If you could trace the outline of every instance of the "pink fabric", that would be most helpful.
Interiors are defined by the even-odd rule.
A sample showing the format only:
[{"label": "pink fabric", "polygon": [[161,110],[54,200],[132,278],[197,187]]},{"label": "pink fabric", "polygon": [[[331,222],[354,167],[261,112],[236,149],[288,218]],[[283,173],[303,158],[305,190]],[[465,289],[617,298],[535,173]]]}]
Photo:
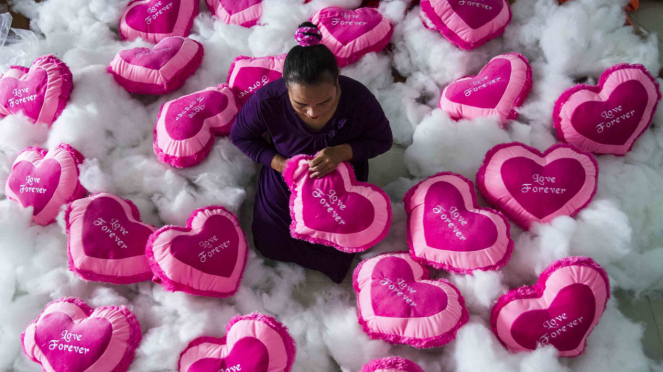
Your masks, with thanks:
[{"label": "pink fabric", "polygon": [[30,324],[21,336],[23,353],[31,360],[40,364],[45,372],[84,372],[104,371],[123,372],[127,370],[133,359],[135,350],[142,339],[140,326],[135,316],[125,307],[108,306],[92,309],[81,300],[76,298],[62,298],[47,305],[38,318]]},{"label": "pink fabric", "polygon": [[278,56],[260,57],[254,58],[243,56],[238,56],[233,62],[228,73],[228,84],[234,91],[240,106],[241,106],[260,88],[270,82],[280,79],[282,76],[284,62],[286,54]]},{"label": "pink fabric", "polygon": [[196,295],[225,298],[234,295],[238,288],[247,260],[247,241],[236,216],[221,206],[211,206],[193,211],[188,220],[186,228],[171,226],[162,227],[151,235],[147,243],[146,252],[150,266],[155,275],[154,281],[161,283],[167,291],[181,291]]},{"label": "pink fabric", "polygon": [[662,99],[658,83],[642,65],[619,64],[608,69],[601,75],[598,86],[578,85],[564,92],[556,102],[553,117],[558,139],[563,142],[572,144],[592,153],[623,155],[630,151],[636,141],[650,125],[658,103]]},{"label": "pink fabric", "polygon": [[177,36],[172,36],[164,39],[152,48],[136,48],[120,51],[111,62],[107,69],[113,76],[117,83],[126,89],[129,93],[140,94],[163,95],[179,89],[185,82],[200,66],[204,54],[203,45],[194,40]]},{"label": "pink fabric", "polygon": [[218,19],[227,24],[236,24],[247,28],[256,25],[262,16],[262,0],[205,0],[209,9]]},{"label": "pink fabric", "polygon": [[85,280],[89,280],[121,284],[128,284],[152,279],[152,272],[145,254],[145,246],[149,237],[156,229],[152,226],[141,222],[139,211],[132,202],[107,193],[99,193],[86,198],[77,200],[70,204],[66,212],[65,219],[68,238],[68,263],[69,269]]},{"label": "pink fabric", "polygon": [[559,356],[574,357],[583,353],[586,347],[587,338],[598,322],[606,307],[610,294],[609,279],[604,269],[588,257],[569,257],[552,263],[540,276],[537,284],[532,287],[522,287],[511,291],[499,299],[492,311],[491,320],[491,328],[503,345],[511,352],[534,350],[539,345],[552,345],[560,351]]},{"label": "pink fabric", "polygon": [[59,144],[53,151],[49,152],[38,147],[29,147],[21,151],[14,163],[10,174],[5,185],[5,193],[8,198],[17,202],[24,208],[33,207],[33,221],[40,225],[47,225],[54,222],[61,206],[84,196],[87,192],[79,182],[79,171],[78,167],[84,160],[84,156],[71,146],[64,144]]},{"label": "pink fabric", "polygon": [[536,149],[517,142],[507,144],[500,144],[487,152],[483,165],[477,175],[477,183],[482,194],[491,205],[502,210],[507,216],[524,229],[529,229],[533,223],[547,223],[562,215],[573,216],[590,203],[597,190],[598,174],[598,164],[592,155],[569,145],[557,144],[549,148],[542,154]]},{"label": "pink fabric", "polygon": [[407,192],[403,200],[408,219],[408,242],[411,255],[414,260],[438,269],[443,269],[458,274],[470,274],[474,270],[497,270],[507,263],[513,250],[513,242],[510,237],[510,226],[507,219],[501,213],[491,209],[479,208],[474,190],[474,184],[460,175],[448,172],[443,172],[430,177],[418,184]]},{"label": "pink fabric", "polygon": [[50,126],[54,123],[65,108],[73,87],[72,75],[67,65],[52,55],[36,58],[30,69],[18,66],[11,66],[9,70],[0,77],[0,117],[22,113],[33,123],[44,123]]},{"label": "pink fabric", "polygon": [[322,38],[322,34],[317,27],[300,27],[296,32],[295,36],[295,40],[299,43],[299,45],[304,47],[316,45],[320,43]]},{"label": "pink fabric", "polygon": [[373,360],[363,366],[360,372],[424,372],[423,369],[413,362],[407,359],[399,357],[388,357],[390,358],[385,358]]},{"label": "pink fabric", "polygon": [[225,83],[164,103],[162,106],[154,130],[154,138],[153,147],[158,159],[162,162],[179,168],[190,167],[198,164],[204,160],[212,149],[215,135],[228,136],[239,109],[232,90]]},{"label": "pink fabric", "polygon": [[223,338],[205,337],[200,337],[192,341],[180,355],[178,366],[178,372],[202,372],[217,371],[240,372],[244,371],[255,372],[289,372],[292,368],[296,353],[296,346],[286,327],[271,316],[255,313],[247,315],[233,317],[226,326],[226,334]]},{"label": "pink fabric", "polygon": [[319,11],[311,18],[311,22],[317,26],[323,36],[322,43],[328,47],[336,57],[339,68],[354,63],[366,54],[372,52],[378,52],[384,49],[391,39],[393,32],[393,26],[389,20],[376,10],[372,8],[360,8],[353,11],[338,7],[329,7]]},{"label": "pink fabric", "polygon": [[355,270],[353,276],[353,286],[357,296],[358,314],[359,322],[366,333],[373,339],[381,339],[394,344],[407,344],[417,348],[427,348],[443,346],[455,338],[457,330],[468,321],[469,317],[463,298],[458,289],[444,279],[430,280],[428,270],[411,259],[407,252],[383,254],[363,261]]},{"label": "pink fabric", "polygon": [[364,251],[378,244],[387,235],[391,221],[391,202],[386,193],[376,186],[366,183],[356,181],[351,165],[347,163],[341,163],[335,171],[320,179],[311,179],[307,163],[315,157],[301,155],[290,158],[282,175],[291,192],[290,201],[290,210],[292,219],[291,230],[291,237],[314,243],[330,246],[344,252],[352,253]]},{"label": "pink fabric", "polygon": [[434,29],[441,33],[450,42],[462,49],[469,50],[476,48],[501,35],[511,20],[511,11],[508,2],[503,0],[422,0],[420,17],[427,28]]},{"label": "pink fabric", "polygon": [[122,15],[120,21],[119,32],[121,39],[133,40],[139,38],[152,43],[157,43],[166,38],[172,36],[188,36],[192,27],[194,18],[199,14],[199,0],[132,0],[127,6]]}]

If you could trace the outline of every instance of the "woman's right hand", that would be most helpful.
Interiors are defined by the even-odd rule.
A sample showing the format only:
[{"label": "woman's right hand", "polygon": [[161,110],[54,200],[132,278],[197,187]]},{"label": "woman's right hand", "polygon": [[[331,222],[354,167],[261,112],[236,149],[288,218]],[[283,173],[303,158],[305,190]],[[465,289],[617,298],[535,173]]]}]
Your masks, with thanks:
[{"label": "woman's right hand", "polygon": [[273,158],[271,162],[271,167],[275,170],[281,173],[283,173],[286,164],[288,159],[279,154],[278,154],[273,157]]}]

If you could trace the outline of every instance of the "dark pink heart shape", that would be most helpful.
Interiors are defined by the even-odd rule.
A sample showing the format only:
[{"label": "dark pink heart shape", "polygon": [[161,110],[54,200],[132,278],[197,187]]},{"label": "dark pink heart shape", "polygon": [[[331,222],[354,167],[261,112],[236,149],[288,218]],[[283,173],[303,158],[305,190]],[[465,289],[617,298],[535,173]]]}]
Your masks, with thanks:
[{"label": "dark pink heart shape", "polygon": [[166,130],[171,138],[175,140],[184,140],[192,137],[199,133],[203,125],[205,120],[218,114],[226,109],[229,102],[227,96],[215,90],[205,90],[197,94],[188,96],[177,100],[171,103],[166,114],[165,123]]},{"label": "dark pink heart shape", "polygon": [[34,210],[33,215],[39,214],[52,198],[59,184],[61,173],[61,167],[57,160],[51,159],[43,160],[36,168],[30,161],[22,161],[12,167],[12,172],[8,181],[9,186],[24,207],[33,206]]},{"label": "dark pink heart shape", "polygon": [[264,0],[220,0],[219,2],[229,15],[233,16],[232,15],[243,11],[257,4],[259,4]]},{"label": "dark pink heart shape", "polygon": [[163,40],[152,48],[138,48],[123,50],[119,53],[120,57],[125,61],[133,65],[144,67],[148,69],[159,70],[169,62],[180,50],[185,40],[184,38],[176,37],[171,37]]},{"label": "dark pink heart shape", "polygon": [[224,371],[240,372],[244,371],[255,372],[267,372],[269,363],[269,354],[267,349],[261,341],[253,337],[244,337],[235,343],[230,353],[224,359],[209,358],[201,359],[195,362],[188,368],[187,372],[218,372]]},{"label": "dark pink heart shape", "polygon": [[493,60],[483,68],[477,76],[450,84],[446,91],[446,96],[450,101],[479,108],[495,108],[502,98],[509,84],[511,73],[511,62],[503,58],[498,58]]},{"label": "dark pink heart shape", "polygon": [[235,78],[232,87],[236,95],[241,106],[259,89],[270,82],[280,79],[282,76],[282,72],[262,67],[242,67]]},{"label": "dark pink heart shape", "polygon": [[168,34],[173,32],[179,14],[180,2],[183,0],[152,0],[145,4],[140,4],[133,7],[129,10],[126,16],[126,22],[132,28],[140,32],[149,33]]},{"label": "dark pink heart shape", "polygon": [[500,14],[503,6],[503,0],[441,0],[443,1],[447,1],[456,14],[469,26],[474,29],[478,29],[494,19]]},{"label": "dark pink heart shape", "polygon": [[35,123],[38,119],[43,106],[48,82],[48,73],[42,68],[37,68],[31,70],[26,74],[17,79],[13,77],[7,76],[0,79],[0,102],[9,112],[16,113],[22,113],[28,117]]},{"label": "dark pink heart shape", "polygon": [[332,8],[327,12],[323,12],[319,15],[320,21],[336,40],[345,45],[356,40],[363,35],[372,30],[382,22],[382,15],[373,9],[363,8],[355,10],[347,10],[339,8]]}]

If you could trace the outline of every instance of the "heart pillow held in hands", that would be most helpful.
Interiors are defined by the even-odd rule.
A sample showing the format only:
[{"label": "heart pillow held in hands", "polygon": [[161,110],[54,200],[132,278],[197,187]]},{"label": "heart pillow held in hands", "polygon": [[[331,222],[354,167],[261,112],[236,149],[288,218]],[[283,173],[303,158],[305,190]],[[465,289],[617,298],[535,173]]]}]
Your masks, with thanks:
[{"label": "heart pillow held in hands", "polygon": [[149,237],[156,229],[152,226],[141,222],[139,211],[132,202],[107,193],[99,193],[86,198],[77,200],[70,204],[65,215],[68,238],[68,253],[69,269],[84,279],[119,284],[128,284],[152,279],[153,275],[145,254],[145,247]]},{"label": "heart pillow held in hands", "polygon": [[236,216],[221,206],[211,206],[193,211],[187,222],[187,227],[167,226],[161,228],[152,234],[147,242],[146,253],[156,281],[161,283],[167,291],[181,291],[196,295],[225,298],[234,294],[238,289],[247,259],[247,242],[245,234],[241,229]]},{"label": "heart pillow held in hands", "polygon": [[47,305],[38,318],[30,324],[21,336],[23,352],[31,360],[42,365],[42,369],[47,372],[126,372],[133,359],[134,352],[142,338],[140,326],[135,316],[125,307],[108,306],[92,309],[81,300],[76,298],[62,298]]},{"label": "heart pillow held in hands", "polygon": [[491,205],[502,210],[507,216],[524,229],[528,230],[534,223],[548,223],[558,216],[574,216],[591,202],[597,190],[598,176],[598,164],[592,155],[567,144],[555,144],[542,154],[537,149],[515,142],[496,146],[487,152],[484,162],[477,175],[477,183],[482,194]]},{"label": "heart pillow held in hands", "polygon": [[650,125],[661,95],[658,84],[642,65],[619,64],[608,69],[601,75],[598,86],[578,85],[564,92],[556,102],[553,117],[558,140],[575,145],[587,151],[599,154],[625,155],[630,150],[636,141]]},{"label": "heart pillow held in hands", "polygon": [[252,314],[233,317],[226,326],[226,334],[223,338],[205,337],[200,337],[192,341],[180,355],[178,366],[178,372],[216,372],[220,371],[239,372],[245,371],[252,372],[289,372],[292,368],[296,352],[295,342],[289,334],[286,327],[271,316],[254,313]]},{"label": "heart pillow held in hands", "polygon": [[388,357],[390,358],[385,358],[373,360],[363,366],[360,372],[424,372],[423,369],[413,362],[407,359],[399,357]]},{"label": "heart pillow held in hands", "polygon": [[200,66],[204,53],[202,44],[188,38],[173,36],[164,39],[152,48],[135,48],[120,51],[111,62],[107,69],[113,76],[117,83],[131,93],[142,94],[163,95],[179,89],[185,82]]},{"label": "heart pillow held in hands", "polygon": [[516,53],[509,53],[494,57],[476,76],[465,77],[457,80],[443,89],[438,106],[454,119],[473,119],[480,117],[497,116],[504,126],[508,120],[516,119],[518,114],[515,109],[521,106],[527,97],[532,87],[532,69],[525,57]]},{"label": "heart pillow held in hands", "polygon": [[379,243],[387,235],[391,221],[391,202],[386,193],[378,187],[371,184],[356,181],[354,171],[349,163],[343,162],[335,170],[324,177],[315,179],[310,179],[309,162],[314,156],[297,155],[288,161],[283,172],[283,177],[291,192],[290,201],[290,210],[292,221],[290,229],[292,237],[313,243],[327,245],[347,253],[354,253],[364,251]]},{"label": "heart pillow held in hands", "polygon": [[241,107],[258,89],[271,82],[280,79],[282,76],[285,55],[280,56],[260,57],[254,58],[243,56],[238,56],[231,65],[228,75],[228,84],[234,91]]},{"label": "heart pillow held in hands", "polygon": [[553,263],[542,272],[536,285],[529,287],[522,287],[511,291],[499,299],[492,311],[491,320],[491,328],[503,345],[511,352],[534,350],[539,345],[552,345],[560,351],[559,356],[574,357],[582,354],[586,346],[587,338],[598,322],[604,311],[610,295],[609,279],[604,269],[587,257],[569,257]]},{"label": "heart pillow held in hands", "polygon": [[222,84],[164,103],[161,107],[154,131],[153,149],[158,159],[162,162],[178,168],[189,167],[196,165],[203,161],[212,149],[215,135],[228,135],[239,109],[232,90],[226,84]]},{"label": "heart pillow held in hands", "polygon": [[60,144],[53,150],[49,152],[38,147],[29,147],[21,151],[14,163],[10,174],[5,185],[5,193],[8,198],[17,202],[24,208],[33,207],[33,221],[40,225],[46,225],[54,222],[61,206],[84,196],[87,192],[79,182],[79,171],[78,166],[84,162],[84,156],[71,146],[64,144]]},{"label": "heart pillow held in hands", "polygon": [[67,65],[52,55],[38,57],[29,69],[21,66],[13,66],[0,77],[0,117],[22,113],[33,123],[44,123],[51,126],[64,110],[73,88],[72,74]]},{"label": "heart pillow held in hands", "polygon": [[458,274],[467,274],[475,270],[497,270],[507,263],[513,250],[513,242],[510,238],[510,226],[505,216],[495,210],[479,208],[473,183],[459,175],[447,172],[432,176],[421,182],[407,192],[403,200],[408,219],[408,242],[413,259],[424,264]]},{"label": "heart pillow held in hands", "polygon": [[188,36],[192,27],[194,18],[199,14],[199,0],[132,0],[127,6],[121,17],[119,29],[120,37],[124,40],[132,40],[139,38],[152,43],[157,43],[168,37],[175,36],[180,36],[184,37]]},{"label": "heart pillow held in hands", "polygon": [[353,286],[357,296],[359,322],[366,333],[373,339],[381,339],[394,344],[406,344],[419,348],[427,348],[443,346],[455,338],[457,330],[469,320],[469,314],[464,304],[464,300],[458,289],[444,279],[430,280],[428,270],[413,260],[407,252],[382,254],[361,262],[353,273]]},{"label": "heart pillow held in hands", "polygon": [[257,24],[262,14],[262,0],[245,0],[241,1],[237,0],[205,0],[209,9],[218,19],[227,24],[236,24],[248,28]]}]

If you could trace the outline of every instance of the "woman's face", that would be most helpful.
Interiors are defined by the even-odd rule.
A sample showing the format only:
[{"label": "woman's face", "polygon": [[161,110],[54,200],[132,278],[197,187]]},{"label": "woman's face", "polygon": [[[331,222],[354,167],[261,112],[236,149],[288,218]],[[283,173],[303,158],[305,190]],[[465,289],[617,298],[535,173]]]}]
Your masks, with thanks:
[{"label": "woman's face", "polygon": [[338,86],[336,82],[325,82],[314,85],[300,84],[288,84],[289,98],[292,106],[302,119],[311,125],[323,125],[332,117],[337,106],[338,94]]}]

